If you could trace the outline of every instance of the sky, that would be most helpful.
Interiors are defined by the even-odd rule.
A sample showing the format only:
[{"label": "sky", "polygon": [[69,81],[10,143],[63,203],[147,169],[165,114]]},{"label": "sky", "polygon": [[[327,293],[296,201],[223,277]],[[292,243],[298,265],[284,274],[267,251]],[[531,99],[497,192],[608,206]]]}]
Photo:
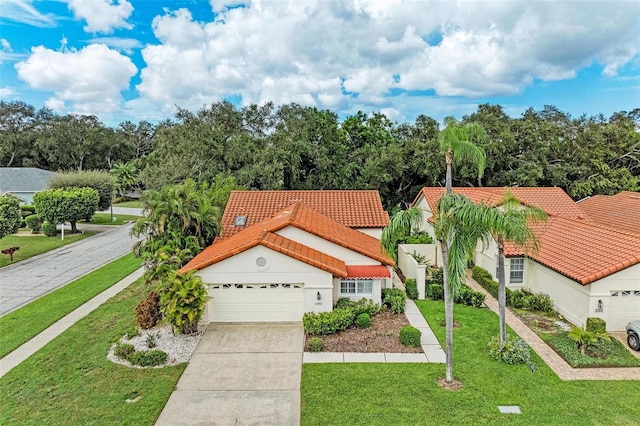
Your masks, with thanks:
[{"label": "sky", "polygon": [[483,103],[500,104],[511,117],[518,117],[530,107],[539,110],[550,104],[574,117],[629,111],[640,107],[640,2],[635,0],[611,1],[521,1],[283,0],[275,1],[209,0],[173,1],[165,0],[2,0],[0,4],[0,100],[22,101],[39,108],[45,106],[61,114],[94,114],[107,125],[143,120],[156,122],[172,117],[177,107],[195,111],[223,99],[240,106],[271,101],[277,105],[293,103],[334,111],[342,118],[359,112],[381,112],[397,123],[412,122],[421,113],[441,121],[445,116],[464,117]]}]

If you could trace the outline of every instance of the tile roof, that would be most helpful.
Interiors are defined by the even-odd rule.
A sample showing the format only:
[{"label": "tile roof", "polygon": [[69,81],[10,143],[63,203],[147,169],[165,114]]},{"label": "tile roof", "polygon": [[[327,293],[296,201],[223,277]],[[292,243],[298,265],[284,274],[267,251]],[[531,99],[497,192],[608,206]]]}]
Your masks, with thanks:
[{"label": "tile roof", "polygon": [[603,226],[635,234],[640,234],[640,193],[624,191],[612,196],[600,195],[581,200],[577,204],[587,215],[593,222]]},{"label": "tile roof", "polygon": [[[545,210],[549,214],[548,222],[532,225],[532,229],[539,240],[539,252],[528,251],[509,243],[505,244],[505,255],[509,257],[518,257],[526,255],[534,260],[579,283],[585,285],[633,265],[640,263],[640,236],[603,226],[597,218],[591,218],[581,209],[582,203],[576,204],[560,188],[511,188],[514,195],[528,205],[535,205]],[[483,201],[491,205],[496,205],[506,188],[454,188],[455,192],[462,193],[477,203]],[[425,197],[431,207],[435,206],[445,191],[441,188],[423,188],[419,194]]]},{"label": "tile roof", "polygon": [[[232,191],[221,221],[223,233],[219,238],[227,238],[245,228],[270,217],[293,203],[300,201],[320,213],[345,226],[352,228],[381,228],[387,226],[389,219],[388,213],[383,209],[378,191],[372,190],[301,190],[289,191],[284,190],[280,191]],[[235,221],[237,216],[247,216],[246,226],[235,226]]]},{"label": "tile roof", "polygon": [[346,265],[347,273],[347,278],[387,278],[391,276],[389,270],[386,266],[382,265]]},{"label": "tile roof", "polygon": [[384,254],[381,249],[379,240],[375,238],[344,226],[317,212],[301,202],[297,202],[277,213],[272,217],[244,229],[227,238],[215,242],[199,254],[180,270],[183,272],[201,269],[240,253],[256,246],[261,245],[334,274],[341,277],[347,277],[347,270],[343,261],[297,242],[277,234],[278,231],[290,225],[359,253],[388,265],[394,265],[393,260]]}]

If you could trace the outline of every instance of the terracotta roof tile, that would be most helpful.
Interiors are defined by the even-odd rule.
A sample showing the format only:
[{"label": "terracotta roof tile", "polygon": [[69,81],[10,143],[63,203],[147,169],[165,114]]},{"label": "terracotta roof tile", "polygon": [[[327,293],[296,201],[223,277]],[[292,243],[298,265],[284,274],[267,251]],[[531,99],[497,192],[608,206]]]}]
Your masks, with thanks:
[{"label": "terracotta roof tile", "polygon": [[635,234],[640,234],[640,193],[624,191],[612,196],[600,195],[581,200],[577,204],[593,222],[603,226]]},{"label": "terracotta roof tile", "polygon": [[[226,238],[252,225],[270,217],[293,203],[300,201],[322,214],[345,226],[352,228],[381,228],[387,225],[389,220],[388,214],[383,208],[378,191],[372,190],[307,190],[283,191],[232,191],[221,221],[223,233],[220,238]],[[247,216],[246,226],[235,226],[235,219],[239,216]]]},{"label": "terracotta roof tile", "polygon": [[180,270],[184,272],[201,269],[226,259],[258,245],[262,245],[279,252],[330,272],[337,276],[346,277],[347,271],[343,261],[287,238],[276,233],[287,226],[293,226],[317,236],[381,262],[388,265],[394,265],[394,261],[382,252],[379,240],[370,236],[342,225],[315,211],[301,202],[297,202],[274,215],[225,239],[218,240],[204,250]]},{"label": "terracotta roof tile", "polygon": [[[536,261],[581,284],[585,285],[633,265],[640,263],[640,235],[613,229],[609,226],[603,226],[595,216],[592,221],[581,209],[583,203],[576,204],[560,188],[510,188],[513,194],[527,204],[543,208],[549,215],[547,222],[531,226],[539,241],[539,251],[525,250],[509,243],[505,244],[505,255],[511,257],[527,255]],[[482,201],[495,206],[504,193],[505,188],[454,188],[455,192],[462,193],[478,204]],[[444,192],[443,188],[423,188],[418,196],[423,195],[433,209]]]},{"label": "terracotta roof tile", "polygon": [[391,276],[389,270],[386,266],[382,265],[346,265],[347,273],[347,278],[387,278]]}]

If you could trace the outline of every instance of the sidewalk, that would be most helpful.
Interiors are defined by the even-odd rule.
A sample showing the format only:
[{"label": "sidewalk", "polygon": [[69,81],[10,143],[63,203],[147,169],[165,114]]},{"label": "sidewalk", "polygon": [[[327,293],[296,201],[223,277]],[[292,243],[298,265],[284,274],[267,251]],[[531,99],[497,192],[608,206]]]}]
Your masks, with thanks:
[{"label": "sidewalk", "polygon": [[[506,311],[506,322],[543,360],[561,379],[566,381],[571,380],[640,380],[640,367],[624,368],[590,368],[576,369],[572,367],[540,338],[515,315],[508,308]],[[470,273],[467,274],[467,285],[476,291],[481,292],[486,295],[485,304],[493,311],[498,314],[498,301],[491,295],[471,277]]]},{"label": "sidewalk", "polygon": [[369,362],[378,363],[445,363],[445,354],[442,348],[434,334],[413,300],[407,299],[406,304],[405,314],[410,324],[421,331],[421,345],[424,353],[370,353],[348,352],[343,353],[339,352],[303,352],[303,363],[365,363]]},{"label": "sidewalk", "polygon": [[0,378],[12,369],[28,358],[62,333],[78,321],[86,316],[112,297],[127,287],[143,275],[144,269],[140,268],[134,272],[76,309],[12,352],[0,360]]}]

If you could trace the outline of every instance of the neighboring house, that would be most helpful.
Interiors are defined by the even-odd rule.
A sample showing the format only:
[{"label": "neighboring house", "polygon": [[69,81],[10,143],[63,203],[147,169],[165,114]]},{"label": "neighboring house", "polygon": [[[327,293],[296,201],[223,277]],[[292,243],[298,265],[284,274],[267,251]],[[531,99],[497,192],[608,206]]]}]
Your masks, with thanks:
[{"label": "neighboring house", "polygon": [[[594,204],[596,200],[605,200],[598,197],[592,203],[576,203],[559,188],[454,188],[454,192],[463,194],[476,203],[482,202],[496,206],[508,189],[525,205],[533,205],[544,209],[548,215],[548,222],[531,226],[540,243],[539,252],[527,252],[511,244],[505,244],[505,264],[507,287],[511,289],[525,288],[550,295],[558,312],[574,324],[584,326],[588,317],[600,317],[607,321],[607,331],[622,331],[629,320],[640,319],[640,238],[638,218],[640,214],[640,199],[636,200],[639,194],[623,193],[606,199],[606,203],[599,207]],[[473,261],[496,277],[497,261],[497,245],[492,239],[486,248],[479,245]],[[429,219],[443,193],[443,188],[423,188],[412,204],[426,210],[425,219]],[[433,226],[426,220],[425,228],[433,235]]]},{"label": "neighboring house", "polygon": [[10,194],[18,199],[21,204],[32,205],[34,194],[48,188],[50,179],[58,174],[56,173],[37,168],[18,168],[8,167],[6,168],[0,168],[0,195]]},{"label": "neighboring house", "polygon": [[[353,228],[348,227],[331,217],[321,213],[299,199],[269,214],[260,206],[250,202],[241,212],[245,218],[235,222],[238,211],[238,192],[233,193],[224,215],[234,217],[232,224],[223,219],[223,227],[227,232],[182,268],[182,272],[195,271],[209,287],[210,298],[204,320],[221,322],[301,321],[304,312],[331,311],[338,298],[347,297],[355,299],[368,298],[377,303],[381,303],[381,290],[392,286],[391,273],[394,261],[382,252],[379,239],[354,229],[358,228],[371,229],[369,206],[358,205],[358,191],[266,191],[282,197],[284,192],[308,196],[313,192],[353,193],[352,203],[342,206],[342,216],[356,218],[358,209],[367,220],[353,222]],[[325,206],[324,212],[337,212],[341,208]],[[272,209],[278,202],[266,203]],[[326,202],[332,201],[323,193]],[[383,212],[381,202],[377,208]],[[246,225],[239,225],[246,220]]]}]

